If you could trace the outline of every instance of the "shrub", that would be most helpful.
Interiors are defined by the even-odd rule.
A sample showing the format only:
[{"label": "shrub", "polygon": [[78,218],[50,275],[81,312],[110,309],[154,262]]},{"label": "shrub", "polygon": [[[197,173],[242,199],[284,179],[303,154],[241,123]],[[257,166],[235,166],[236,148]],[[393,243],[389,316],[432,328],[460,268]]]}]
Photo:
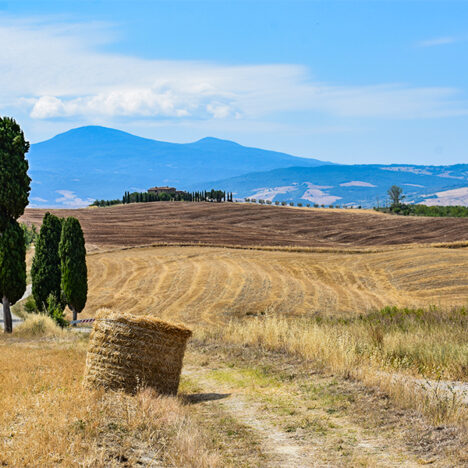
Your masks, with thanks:
[{"label": "shrub", "polygon": [[33,296],[29,296],[24,302],[23,306],[23,310],[27,313],[30,314],[34,313],[38,313],[39,311]]},{"label": "shrub", "polygon": [[302,207],[303,205],[303,204],[299,202],[298,204],[297,202],[297,206],[299,207]]},{"label": "shrub", "polygon": [[52,318],[44,314],[34,314],[27,317],[24,322],[15,327],[15,335],[26,337],[51,336],[57,336],[55,337],[63,336],[66,332],[60,327],[56,323]]},{"label": "shrub", "polygon": [[280,202],[278,201],[276,201],[274,202],[276,206],[280,205]]},{"label": "shrub", "polygon": [[47,300],[47,310],[49,317],[53,319],[56,324],[62,328],[68,326],[68,322],[65,318],[64,313],[64,307],[63,303],[52,294],[50,294]]},{"label": "shrub", "polygon": [[287,202],[283,201],[281,203],[282,206],[286,206],[287,204]]},{"label": "shrub", "polygon": [[37,229],[35,225],[28,226],[27,224],[21,223],[20,225],[23,230],[26,248],[29,249],[30,246],[35,243],[38,236]]},{"label": "shrub", "polygon": [[294,206],[294,202],[289,202],[289,206]]}]

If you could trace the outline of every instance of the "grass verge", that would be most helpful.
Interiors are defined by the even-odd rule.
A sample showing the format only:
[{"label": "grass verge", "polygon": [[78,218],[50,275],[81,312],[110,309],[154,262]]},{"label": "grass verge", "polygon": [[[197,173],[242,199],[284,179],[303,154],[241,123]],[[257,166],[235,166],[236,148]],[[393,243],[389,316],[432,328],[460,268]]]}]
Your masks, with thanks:
[{"label": "grass verge", "polygon": [[426,309],[401,309],[394,307],[388,307],[378,311],[350,318],[324,317],[317,315],[311,319],[290,319],[268,316],[232,321],[227,326],[215,331],[206,330],[199,333],[199,338],[215,340],[259,347],[263,349],[286,352],[312,362],[315,368],[330,371],[344,377],[356,378],[368,384],[379,387],[389,393],[400,404],[407,407],[416,407],[428,416],[435,423],[457,423],[466,424],[468,414],[461,397],[448,386],[444,389],[438,382],[442,379],[467,380],[468,364],[468,345],[465,332],[468,328],[468,313],[464,307],[445,311],[434,308]]}]

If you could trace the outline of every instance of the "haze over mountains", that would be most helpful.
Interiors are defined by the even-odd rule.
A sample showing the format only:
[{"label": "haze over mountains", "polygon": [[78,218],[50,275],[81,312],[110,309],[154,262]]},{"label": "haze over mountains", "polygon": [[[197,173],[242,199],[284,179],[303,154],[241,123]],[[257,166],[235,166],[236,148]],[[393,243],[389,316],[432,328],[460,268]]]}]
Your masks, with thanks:
[{"label": "haze over mountains", "polygon": [[208,138],[185,144],[170,143],[138,137],[118,130],[103,127],[89,126],[71,130],[46,141],[32,145],[28,156],[32,180],[31,206],[50,207],[78,207],[87,205],[95,199],[119,199],[125,191],[143,191],[154,185],[170,185],[189,190],[219,188],[234,192],[236,198],[248,197],[309,203],[372,206],[385,200],[387,188],[393,184],[402,185],[410,201],[434,204],[468,204],[468,164],[448,166],[358,165],[337,165],[315,159],[297,157],[282,153],[246,147],[230,141]]}]

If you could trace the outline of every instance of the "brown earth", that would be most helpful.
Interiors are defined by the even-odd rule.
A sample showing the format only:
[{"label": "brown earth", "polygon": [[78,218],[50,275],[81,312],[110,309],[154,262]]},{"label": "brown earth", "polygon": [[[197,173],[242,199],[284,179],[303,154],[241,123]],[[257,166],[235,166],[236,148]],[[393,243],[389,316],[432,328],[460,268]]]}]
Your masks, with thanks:
[{"label": "brown earth", "polygon": [[[80,221],[84,230],[87,243],[102,247],[147,245],[157,243],[178,243],[182,242],[248,246],[287,246],[320,247],[395,245],[399,244],[468,241],[468,218],[398,217],[365,210],[337,210],[281,207],[239,204],[188,203],[158,202],[115,206],[106,208],[64,209],[48,210],[59,216],[76,216]],[[46,210],[42,209],[27,209],[21,221],[39,225]]]}]

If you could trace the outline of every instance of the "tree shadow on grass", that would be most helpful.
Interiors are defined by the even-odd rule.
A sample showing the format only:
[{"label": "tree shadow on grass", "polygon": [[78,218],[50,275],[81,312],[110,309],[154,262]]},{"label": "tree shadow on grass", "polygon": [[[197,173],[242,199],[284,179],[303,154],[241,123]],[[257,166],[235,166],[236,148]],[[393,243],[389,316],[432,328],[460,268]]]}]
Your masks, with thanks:
[{"label": "tree shadow on grass", "polygon": [[228,393],[195,393],[193,394],[185,394],[181,396],[185,403],[190,404],[197,404],[203,402],[220,400],[228,397],[232,394]]}]

